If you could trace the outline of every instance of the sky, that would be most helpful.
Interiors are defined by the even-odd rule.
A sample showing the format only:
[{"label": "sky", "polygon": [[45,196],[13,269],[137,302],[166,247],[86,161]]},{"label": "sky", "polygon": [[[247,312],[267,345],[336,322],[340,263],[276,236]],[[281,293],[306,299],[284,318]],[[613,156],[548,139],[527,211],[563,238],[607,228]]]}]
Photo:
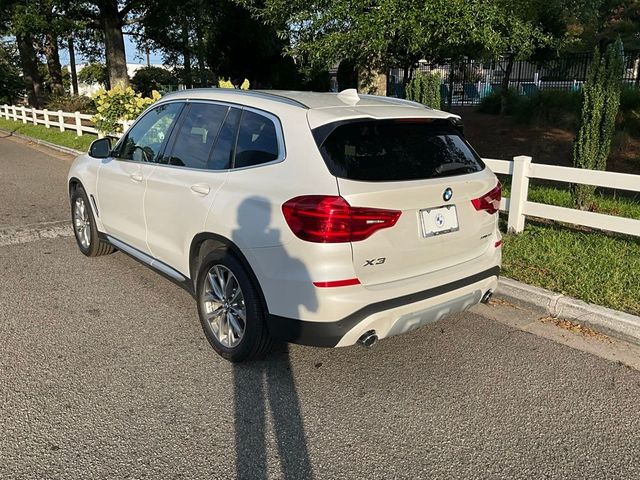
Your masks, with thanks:
[{"label": "sky", "polygon": [[[125,42],[125,47],[127,62],[129,64],[146,64],[146,56],[144,52],[137,49],[135,44],[130,36],[126,35],[124,36]],[[151,64],[162,64],[162,58],[159,52],[150,52],[150,60]],[[62,65],[67,65],[69,62],[69,57],[67,49],[60,51],[60,60]],[[86,61],[76,50],[76,64],[86,63]]]}]

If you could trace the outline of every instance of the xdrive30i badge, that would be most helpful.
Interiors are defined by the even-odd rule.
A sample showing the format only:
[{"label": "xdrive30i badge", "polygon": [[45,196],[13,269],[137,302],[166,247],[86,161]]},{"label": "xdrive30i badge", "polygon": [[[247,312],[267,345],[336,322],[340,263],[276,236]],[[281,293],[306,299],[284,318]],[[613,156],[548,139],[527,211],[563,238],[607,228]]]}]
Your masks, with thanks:
[{"label": "xdrive30i badge", "polygon": [[445,201],[449,201],[452,197],[453,193],[452,189],[449,187],[448,187],[444,190],[443,194],[443,198]]}]

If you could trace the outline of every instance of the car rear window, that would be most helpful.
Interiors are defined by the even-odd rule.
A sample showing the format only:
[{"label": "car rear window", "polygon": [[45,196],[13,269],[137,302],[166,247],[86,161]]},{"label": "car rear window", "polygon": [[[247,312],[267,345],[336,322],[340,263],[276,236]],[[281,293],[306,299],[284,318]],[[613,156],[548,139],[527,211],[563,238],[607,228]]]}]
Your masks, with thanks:
[{"label": "car rear window", "polygon": [[314,134],[324,159],[332,174],[341,178],[362,181],[403,181],[436,178],[477,172],[484,168],[482,161],[467,143],[456,128],[447,121],[393,120],[360,120],[322,126]]}]

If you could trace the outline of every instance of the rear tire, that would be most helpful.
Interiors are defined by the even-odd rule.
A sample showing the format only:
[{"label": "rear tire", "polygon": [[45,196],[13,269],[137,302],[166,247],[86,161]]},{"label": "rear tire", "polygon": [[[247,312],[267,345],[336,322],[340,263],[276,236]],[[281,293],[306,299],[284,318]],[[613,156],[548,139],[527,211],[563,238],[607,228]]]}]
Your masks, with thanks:
[{"label": "rear tire", "polygon": [[196,295],[200,320],[206,337],[213,348],[221,357],[233,362],[241,362],[262,357],[272,349],[272,340],[266,325],[264,308],[256,286],[239,260],[229,252],[212,252],[204,258],[199,270],[197,278]]},{"label": "rear tire", "polygon": [[93,257],[110,254],[115,251],[114,247],[106,241],[100,239],[95,220],[89,199],[82,185],[77,185],[70,195],[72,224],[76,241],[81,252],[88,257]]}]

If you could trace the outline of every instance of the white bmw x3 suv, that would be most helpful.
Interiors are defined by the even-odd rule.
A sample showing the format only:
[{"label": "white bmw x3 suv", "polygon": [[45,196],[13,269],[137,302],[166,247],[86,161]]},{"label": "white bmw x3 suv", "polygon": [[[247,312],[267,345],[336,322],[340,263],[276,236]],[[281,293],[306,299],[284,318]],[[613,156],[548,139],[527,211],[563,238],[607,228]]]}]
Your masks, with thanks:
[{"label": "white bmw x3 suv", "polygon": [[76,158],[68,177],[74,231],[80,251],[88,256],[104,255],[119,249],[187,289],[195,297],[202,326],[211,346],[227,360],[242,361],[265,354],[274,339],[325,347],[372,344],[379,339],[400,334],[487,300],[497,286],[501,260],[501,242],[497,214],[501,197],[500,183],[463,138],[460,117],[404,100],[358,94],[353,89],[338,94],[285,91],[248,91],[217,89],[195,89],[167,95],[144,113],[113,147],[108,139],[95,140],[88,154]]}]

